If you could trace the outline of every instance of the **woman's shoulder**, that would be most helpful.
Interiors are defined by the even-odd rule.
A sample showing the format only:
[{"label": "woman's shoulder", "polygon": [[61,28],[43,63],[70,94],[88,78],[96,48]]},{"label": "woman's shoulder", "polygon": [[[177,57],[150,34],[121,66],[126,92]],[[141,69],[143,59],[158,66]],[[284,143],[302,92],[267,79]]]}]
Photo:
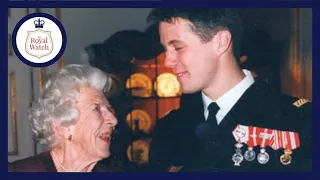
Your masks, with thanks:
[{"label": "woman's shoulder", "polygon": [[46,169],[44,165],[44,159],[48,156],[50,156],[49,152],[45,152],[32,156],[28,157],[18,160],[12,162],[8,162],[8,172],[39,172],[46,171]]}]

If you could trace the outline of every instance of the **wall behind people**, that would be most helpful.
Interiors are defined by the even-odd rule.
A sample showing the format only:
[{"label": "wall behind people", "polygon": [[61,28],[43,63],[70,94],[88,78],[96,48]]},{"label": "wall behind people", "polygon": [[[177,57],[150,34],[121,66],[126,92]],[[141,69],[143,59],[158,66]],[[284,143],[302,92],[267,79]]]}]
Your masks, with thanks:
[{"label": "wall behind people", "polygon": [[[68,41],[65,53],[64,54],[65,64],[78,63],[84,48],[90,44],[95,43],[102,42],[117,31],[134,29],[135,30],[143,31],[147,26],[146,18],[151,8],[97,8],[93,9],[85,8],[61,8],[61,20],[67,33]],[[83,60],[83,62],[87,63],[87,60]]]},{"label": "wall behind people", "polygon": [[[272,46],[276,52],[276,56],[269,60],[276,62],[277,71],[279,71],[279,75],[276,76],[279,81],[279,89],[284,93],[302,98],[307,98],[312,101],[312,8],[301,8],[297,9],[291,8],[255,8],[253,9],[249,9],[245,15],[245,27],[248,29],[262,31],[269,35],[273,44]],[[264,54],[260,55],[264,57]]]},{"label": "wall behind people", "polygon": [[243,68],[251,70],[255,76],[258,76],[267,82],[272,87],[281,91],[280,70],[281,72],[280,65],[286,50],[288,50],[284,48],[284,43],[289,41],[290,36],[288,33],[290,30],[290,8],[269,8],[249,9],[251,8],[245,10],[244,17],[244,28],[242,48],[242,56],[240,61]]},{"label": "wall behind people", "polygon": [[291,28],[289,32],[290,38],[287,45],[286,50],[287,54],[282,64],[281,81],[282,79],[282,91],[289,94],[302,98],[306,98],[312,100],[312,8],[303,8],[299,9],[293,8],[295,9],[291,9]]},{"label": "wall behind people", "polygon": [[[26,8],[11,8],[10,11],[10,16],[8,16],[8,41],[9,39],[8,48],[9,48],[8,55],[8,161],[10,161],[18,159],[32,155],[34,152],[34,144],[32,140],[32,136],[28,120],[26,114],[32,98],[32,86],[31,82],[32,76],[36,76],[38,72],[37,69],[33,68],[33,74],[31,74],[31,68],[27,66],[17,58],[10,44],[13,29],[20,19],[22,19],[28,12]],[[35,82],[34,86],[37,86],[37,82]]]}]

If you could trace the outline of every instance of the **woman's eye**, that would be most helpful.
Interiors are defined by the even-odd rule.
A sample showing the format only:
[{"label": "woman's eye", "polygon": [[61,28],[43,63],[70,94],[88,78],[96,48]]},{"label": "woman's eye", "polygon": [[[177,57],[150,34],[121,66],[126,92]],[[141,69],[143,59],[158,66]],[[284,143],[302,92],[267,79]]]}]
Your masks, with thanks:
[{"label": "woman's eye", "polygon": [[96,111],[100,111],[100,106],[98,105],[96,105],[95,108]]}]

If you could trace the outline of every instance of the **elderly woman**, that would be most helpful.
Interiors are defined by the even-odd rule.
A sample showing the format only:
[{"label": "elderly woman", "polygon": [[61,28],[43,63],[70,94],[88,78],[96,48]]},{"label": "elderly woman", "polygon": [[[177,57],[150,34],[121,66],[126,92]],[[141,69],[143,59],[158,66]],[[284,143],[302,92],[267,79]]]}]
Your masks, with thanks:
[{"label": "elderly woman", "polygon": [[109,157],[110,153],[109,149],[111,141],[111,137],[112,131],[117,124],[117,120],[112,112],[111,106],[105,97],[105,93],[107,93],[111,85],[111,78],[101,71],[99,69],[85,65],[69,65],[64,68],[58,70],[50,75],[38,100],[34,102],[29,114],[29,118],[35,140],[41,144],[45,144],[48,150],[35,156],[9,163],[9,171],[24,172],[86,172],[109,171],[114,171],[116,170],[103,166],[99,161]]}]

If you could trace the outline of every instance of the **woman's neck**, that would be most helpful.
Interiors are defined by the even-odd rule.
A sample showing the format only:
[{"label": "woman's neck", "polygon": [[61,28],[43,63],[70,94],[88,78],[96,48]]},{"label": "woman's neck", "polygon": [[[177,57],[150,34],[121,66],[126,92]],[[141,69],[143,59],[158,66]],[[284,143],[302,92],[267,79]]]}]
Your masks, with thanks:
[{"label": "woman's neck", "polygon": [[91,172],[94,167],[98,161],[98,159],[97,158],[93,158],[83,151],[72,149],[74,148],[70,148],[66,147],[68,148],[56,148],[52,149],[50,153],[53,160],[56,168],[58,172]]}]

